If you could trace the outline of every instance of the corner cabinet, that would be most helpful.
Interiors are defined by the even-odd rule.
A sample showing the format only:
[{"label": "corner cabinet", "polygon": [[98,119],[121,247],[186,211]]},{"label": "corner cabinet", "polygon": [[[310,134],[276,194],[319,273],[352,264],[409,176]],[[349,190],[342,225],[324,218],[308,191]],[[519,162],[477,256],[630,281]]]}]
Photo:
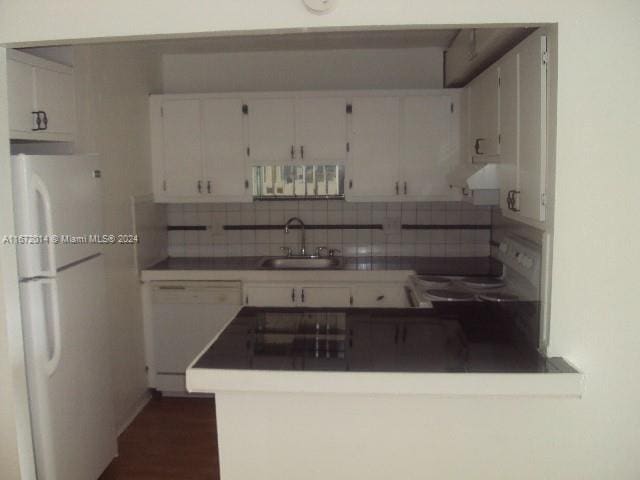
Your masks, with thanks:
[{"label": "corner cabinet", "polygon": [[150,98],[152,164],[154,197],[156,202],[236,202],[251,201],[250,174],[247,162],[247,140],[245,136],[243,99],[225,96],[217,97],[157,95]]},{"label": "corner cabinet", "polygon": [[76,126],[73,68],[14,50],[7,50],[7,61],[10,139],[38,141],[74,141]]},{"label": "corner cabinet", "polygon": [[547,72],[549,57],[546,35],[543,30],[538,30],[529,36],[471,82],[467,88],[469,111],[470,155],[472,162],[497,163],[500,188],[500,205],[503,215],[539,228],[543,228],[546,217],[547,159],[547,129],[548,83]]}]

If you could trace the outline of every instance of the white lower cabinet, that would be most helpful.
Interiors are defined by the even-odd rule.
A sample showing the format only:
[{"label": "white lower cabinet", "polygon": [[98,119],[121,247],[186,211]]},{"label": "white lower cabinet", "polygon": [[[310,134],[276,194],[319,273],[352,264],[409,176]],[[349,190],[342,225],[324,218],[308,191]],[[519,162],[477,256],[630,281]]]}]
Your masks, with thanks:
[{"label": "white lower cabinet", "polygon": [[402,308],[409,306],[403,283],[371,282],[359,284],[340,284],[334,283],[320,284],[300,283],[296,284],[250,283],[245,285],[244,292],[244,302],[246,306],[265,307],[365,307]]},{"label": "white lower cabinet", "polygon": [[241,282],[191,281],[193,282],[152,282],[151,287],[151,316],[147,333],[150,347],[147,353],[147,363],[149,370],[150,386],[166,393],[185,393],[185,372],[188,366],[212,339],[216,337],[241,308]]},{"label": "white lower cabinet", "polygon": [[403,308],[408,307],[409,305],[405,290],[403,284],[393,283],[371,283],[352,286],[353,298],[353,306],[357,307]]},{"label": "white lower cabinet", "polygon": [[257,283],[245,285],[245,304],[249,306],[276,307],[348,307],[351,303],[351,290],[349,286],[301,284],[268,284]]}]

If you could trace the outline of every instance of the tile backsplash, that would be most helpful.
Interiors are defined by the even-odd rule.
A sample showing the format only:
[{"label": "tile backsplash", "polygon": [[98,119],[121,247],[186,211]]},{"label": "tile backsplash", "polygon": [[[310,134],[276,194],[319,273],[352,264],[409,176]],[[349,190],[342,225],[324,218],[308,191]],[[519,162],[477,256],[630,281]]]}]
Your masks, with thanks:
[{"label": "tile backsplash", "polygon": [[[283,245],[298,251],[301,231],[293,228],[287,235],[281,228],[289,218],[297,216],[310,227],[306,230],[307,253],[314,252],[316,247],[323,246],[340,250],[343,256],[357,257],[380,256],[422,256],[445,257],[490,256],[491,207],[479,207],[463,202],[371,203],[348,203],[342,200],[301,201],[268,201],[248,203],[188,204],[168,204],[168,251],[170,257],[215,257],[280,255]],[[353,228],[359,225],[367,225],[373,228]]]}]

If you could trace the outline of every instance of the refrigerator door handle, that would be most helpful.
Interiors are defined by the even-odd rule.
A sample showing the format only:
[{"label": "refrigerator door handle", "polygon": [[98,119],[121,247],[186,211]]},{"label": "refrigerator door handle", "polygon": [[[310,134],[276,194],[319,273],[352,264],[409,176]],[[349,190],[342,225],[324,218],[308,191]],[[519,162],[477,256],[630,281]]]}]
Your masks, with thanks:
[{"label": "refrigerator door handle", "polygon": [[47,236],[43,240],[46,245],[47,251],[47,268],[40,273],[41,276],[45,276],[52,277],[56,275],[55,246],[53,239],[54,239],[53,225],[51,207],[51,201],[49,193],[45,184],[39,176],[32,174],[32,180],[33,188],[36,195],[40,195],[44,211],[42,213],[44,217],[45,227],[44,235]]},{"label": "refrigerator door handle", "polygon": [[51,352],[45,366],[45,370],[48,376],[52,376],[58,368],[61,357],[61,336],[60,313],[57,283],[55,279],[47,279],[42,281],[43,285],[47,285],[50,289],[49,301],[48,305],[44,306],[46,314],[46,321],[50,322],[49,329],[44,329],[50,332],[52,338],[47,340],[46,344],[51,344]]}]

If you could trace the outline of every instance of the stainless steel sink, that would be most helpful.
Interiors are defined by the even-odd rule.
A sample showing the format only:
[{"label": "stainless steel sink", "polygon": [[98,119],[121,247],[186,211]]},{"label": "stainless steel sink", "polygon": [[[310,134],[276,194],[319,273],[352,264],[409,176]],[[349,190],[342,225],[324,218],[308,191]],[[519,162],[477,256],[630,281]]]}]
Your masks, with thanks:
[{"label": "stainless steel sink", "polygon": [[260,268],[281,269],[331,269],[340,268],[344,265],[341,257],[326,257],[292,256],[290,257],[275,257],[265,258],[260,261]]}]

